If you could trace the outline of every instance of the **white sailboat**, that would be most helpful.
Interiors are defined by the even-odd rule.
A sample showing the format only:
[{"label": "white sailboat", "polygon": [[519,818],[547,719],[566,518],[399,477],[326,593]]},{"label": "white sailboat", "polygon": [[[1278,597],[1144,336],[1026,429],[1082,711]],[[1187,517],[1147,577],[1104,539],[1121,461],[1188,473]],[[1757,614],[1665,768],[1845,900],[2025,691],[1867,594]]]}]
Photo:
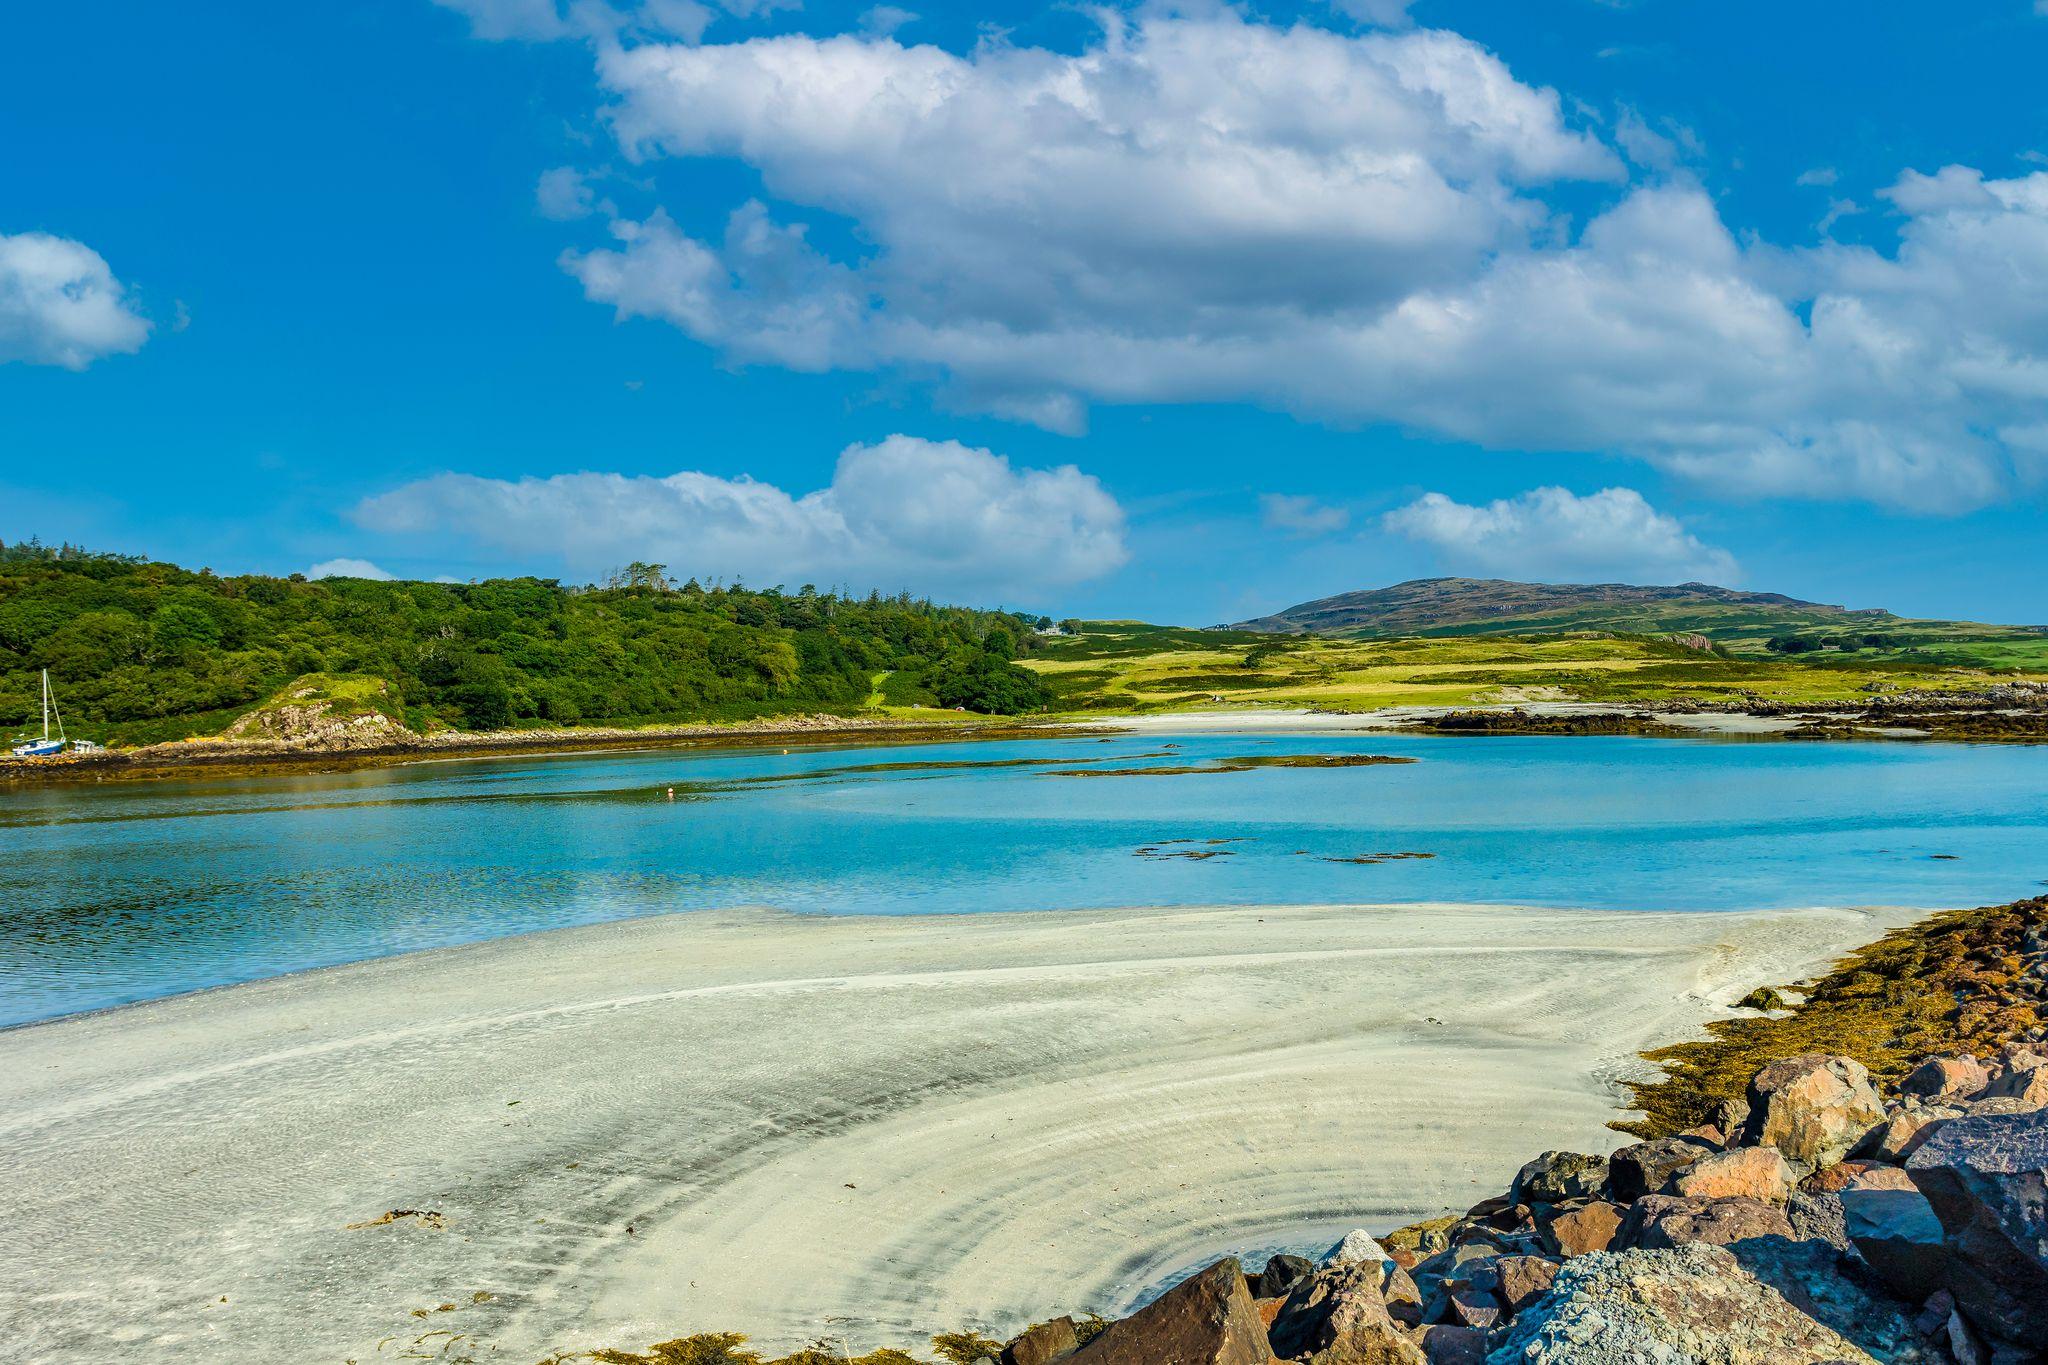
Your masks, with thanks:
[{"label": "white sailboat", "polygon": [[[54,756],[61,753],[66,746],[62,720],[51,691],[48,670],[44,669],[41,676],[42,688],[42,739],[32,739],[15,745],[11,751],[16,757],[35,758]],[[50,733],[50,725],[53,714],[57,720],[57,736],[53,739]]]}]

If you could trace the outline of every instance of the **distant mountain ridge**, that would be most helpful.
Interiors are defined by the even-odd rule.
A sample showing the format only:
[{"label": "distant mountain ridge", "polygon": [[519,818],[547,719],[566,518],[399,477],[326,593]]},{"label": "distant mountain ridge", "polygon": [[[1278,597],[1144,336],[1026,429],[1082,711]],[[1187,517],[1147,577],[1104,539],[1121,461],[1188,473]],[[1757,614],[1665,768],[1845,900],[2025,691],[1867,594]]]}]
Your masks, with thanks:
[{"label": "distant mountain ridge", "polygon": [[1714,640],[1747,639],[1803,630],[1883,630],[1903,624],[1902,619],[1880,609],[1857,609],[1806,601],[1776,593],[1740,591],[1698,582],[1667,586],[1619,584],[1546,584],[1456,577],[1412,580],[1383,588],[1346,593],[1302,603],[1274,614],[1233,624],[1229,629],[1276,634],[1314,634],[1359,637],[1532,633],[1586,630],[1652,634],[1698,634]]}]

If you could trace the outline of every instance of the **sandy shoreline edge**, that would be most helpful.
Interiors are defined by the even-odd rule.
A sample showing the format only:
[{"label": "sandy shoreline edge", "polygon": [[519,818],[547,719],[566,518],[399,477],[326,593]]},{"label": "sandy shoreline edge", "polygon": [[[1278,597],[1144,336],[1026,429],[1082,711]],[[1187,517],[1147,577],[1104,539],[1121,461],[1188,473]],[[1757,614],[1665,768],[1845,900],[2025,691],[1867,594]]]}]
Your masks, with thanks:
[{"label": "sandy shoreline edge", "polygon": [[[892,918],[721,911],[575,928],[336,967],[0,1033],[0,1170],[17,1231],[0,1258],[0,1328],[34,1357],[147,1346],[151,1359],[214,1359],[230,1343],[253,1358],[390,1359],[428,1331],[478,1360],[536,1361],[549,1351],[722,1328],[780,1347],[831,1334],[859,1348],[968,1324],[1001,1330],[1058,1310],[1122,1307],[1160,1277],[1214,1254],[1302,1245],[1357,1224],[1381,1227],[1471,1202],[1544,1146],[1615,1147],[1616,1082],[1641,1047],[1688,1036],[1753,984],[1792,980],[1928,911],[1896,908],[1672,913],[1410,905],[1204,908]],[[416,1218],[353,1229],[390,1209],[434,1210],[441,1228]]]}]

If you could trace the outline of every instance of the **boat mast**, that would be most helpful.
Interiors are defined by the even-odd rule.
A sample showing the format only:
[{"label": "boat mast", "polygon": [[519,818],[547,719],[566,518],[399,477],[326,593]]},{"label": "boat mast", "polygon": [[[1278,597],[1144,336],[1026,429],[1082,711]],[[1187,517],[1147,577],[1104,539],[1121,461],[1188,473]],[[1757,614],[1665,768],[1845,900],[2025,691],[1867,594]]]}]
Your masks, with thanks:
[{"label": "boat mast", "polygon": [[49,720],[52,712],[57,712],[58,734],[60,742],[65,738],[61,713],[56,706],[49,682],[48,671],[46,667],[42,672],[44,704],[44,740],[49,739]]}]

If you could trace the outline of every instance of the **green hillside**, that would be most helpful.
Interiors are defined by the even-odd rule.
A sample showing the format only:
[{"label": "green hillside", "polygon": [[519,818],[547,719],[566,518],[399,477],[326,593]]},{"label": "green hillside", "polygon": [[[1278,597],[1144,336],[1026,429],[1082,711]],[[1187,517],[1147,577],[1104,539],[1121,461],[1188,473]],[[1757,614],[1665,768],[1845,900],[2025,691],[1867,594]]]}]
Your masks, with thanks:
[{"label": "green hillside", "polygon": [[1253,705],[1348,713],[1403,706],[1453,707],[1541,702],[1592,702],[1652,706],[1665,703],[1708,705],[1850,703],[1884,691],[1975,691],[2021,675],[2048,679],[2048,650],[2032,666],[1956,664],[1839,650],[1743,655],[1685,644],[1661,635],[1580,631],[1539,634],[1448,633],[1381,639],[1188,630],[1121,622],[1089,622],[1028,657],[1023,664],[1043,676],[1058,712],[1114,714]]},{"label": "green hillside", "polygon": [[1529,584],[1502,580],[1446,578],[1413,581],[1311,601],[1223,629],[1284,635],[1305,634],[1354,639],[1603,633],[1657,637],[1696,635],[1731,653],[1751,656],[1832,653],[1911,662],[1995,668],[2048,667],[2048,629],[1904,618],[1879,609],[1855,610],[1768,593],[1744,592],[1694,582],[1675,586]]},{"label": "green hillside", "polygon": [[126,557],[28,545],[0,547],[0,735],[29,725],[39,713],[39,671],[48,668],[71,733],[122,744],[217,733],[308,675],[340,680],[419,732],[752,719],[792,713],[849,713],[876,705],[1016,713],[1040,708],[1047,696],[1036,677],[1010,661],[1035,643],[1030,619],[915,600],[673,584],[657,565],[635,565],[601,588],[577,588],[533,577],[460,584],[217,575]]}]

